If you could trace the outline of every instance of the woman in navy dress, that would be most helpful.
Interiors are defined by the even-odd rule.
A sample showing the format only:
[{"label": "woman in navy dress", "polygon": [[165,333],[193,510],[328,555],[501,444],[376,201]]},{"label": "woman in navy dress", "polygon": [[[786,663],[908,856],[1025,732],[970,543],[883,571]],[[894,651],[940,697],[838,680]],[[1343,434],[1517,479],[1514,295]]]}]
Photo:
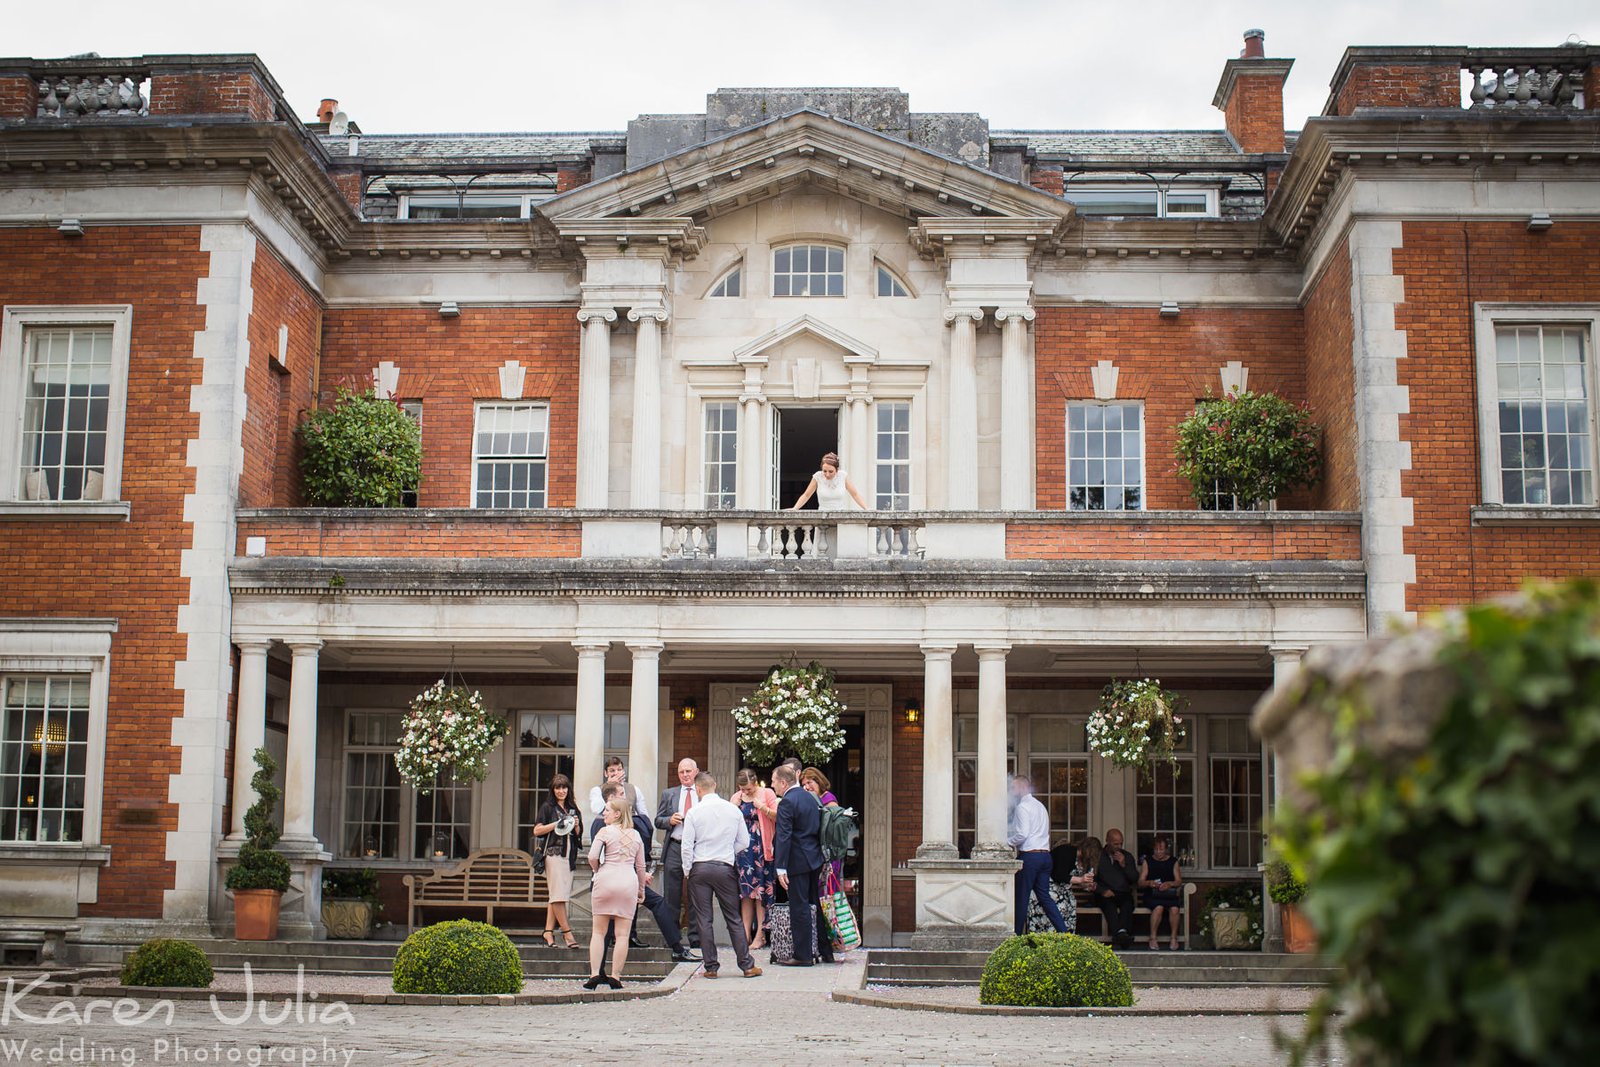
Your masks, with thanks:
[{"label": "woman in navy dress", "polygon": [[762,786],[754,771],[742,768],[735,777],[736,791],[733,798],[743,814],[749,834],[749,846],[737,855],[736,860],[740,891],[742,915],[751,949],[765,947],[766,915],[774,898],[775,874],[771,861],[772,837],[769,830],[774,824],[777,801],[775,794]]},{"label": "woman in navy dress", "polygon": [[1146,905],[1150,910],[1150,950],[1159,948],[1158,934],[1164,911],[1170,916],[1169,950],[1178,949],[1178,932],[1182,899],[1182,872],[1177,860],[1171,855],[1170,840],[1164,835],[1157,835],[1152,842],[1152,853],[1145,858],[1140,871],[1139,886],[1143,891]]}]

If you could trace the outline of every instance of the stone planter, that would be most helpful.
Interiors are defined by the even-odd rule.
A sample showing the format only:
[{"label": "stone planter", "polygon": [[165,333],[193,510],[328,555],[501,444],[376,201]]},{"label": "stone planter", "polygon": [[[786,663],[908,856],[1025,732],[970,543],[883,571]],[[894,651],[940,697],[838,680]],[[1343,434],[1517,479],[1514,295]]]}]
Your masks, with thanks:
[{"label": "stone planter", "polygon": [[321,917],[328,937],[338,939],[366,939],[371,936],[373,925],[372,905],[365,900],[345,899],[323,900],[321,907]]},{"label": "stone planter", "polygon": [[1301,910],[1294,904],[1280,905],[1285,950],[1291,953],[1314,953],[1317,949],[1317,938],[1314,928]]},{"label": "stone planter", "polygon": [[235,938],[239,940],[260,941],[274,940],[277,936],[280,910],[283,894],[276,889],[234,890],[234,916]]},{"label": "stone planter", "polygon": [[1248,950],[1252,948],[1252,940],[1249,915],[1245,910],[1221,909],[1211,912],[1211,923],[1213,947],[1216,950]]}]

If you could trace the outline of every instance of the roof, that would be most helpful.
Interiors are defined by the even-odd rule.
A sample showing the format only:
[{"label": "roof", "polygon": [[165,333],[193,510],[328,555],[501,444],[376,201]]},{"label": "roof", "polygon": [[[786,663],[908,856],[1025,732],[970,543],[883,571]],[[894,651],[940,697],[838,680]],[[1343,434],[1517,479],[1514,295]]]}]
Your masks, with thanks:
[{"label": "roof", "polygon": [[[620,147],[625,135],[616,131],[596,132],[534,132],[471,134],[449,133],[425,133],[394,135],[361,135],[359,139],[360,158],[402,161],[472,158],[512,158],[520,160],[547,160],[553,162],[585,158],[596,142],[614,142]],[[323,136],[320,140],[333,156],[345,155],[348,137]]]},{"label": "roof", "polygon": [[1155,159],[1165,156],[1219,156],[1236,157],[1242,154],[1225,130],[1008,130],[993,132],[992,139],[998,141],[1021,141],[1038,154],[1047,156],[1116,157]]}]

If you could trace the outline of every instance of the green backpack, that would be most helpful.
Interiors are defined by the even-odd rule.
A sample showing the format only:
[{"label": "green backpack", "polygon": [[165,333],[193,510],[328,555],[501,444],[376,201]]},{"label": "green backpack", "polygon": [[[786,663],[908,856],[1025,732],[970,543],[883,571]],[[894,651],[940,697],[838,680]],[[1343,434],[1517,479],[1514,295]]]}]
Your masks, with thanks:
[{"label": "green backpack", "polygon": [[820,817],[820,846],[824,859],[830,862],[841,861],[854,853],[859,830],[855,820],[855,812],[836,803],[822,807]]}]

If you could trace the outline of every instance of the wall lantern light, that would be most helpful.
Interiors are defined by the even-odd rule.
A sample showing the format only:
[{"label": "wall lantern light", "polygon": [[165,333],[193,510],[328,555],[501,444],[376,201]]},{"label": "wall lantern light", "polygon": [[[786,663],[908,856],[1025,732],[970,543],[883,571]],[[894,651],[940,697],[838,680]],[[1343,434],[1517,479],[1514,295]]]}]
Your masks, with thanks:
[{"label": "wall lantern light", "polygon": [[692,697],[684,701],[680,714],[682,721],[686,723],[694,722],[697,712],[697,703]]},{"label": "wall lantern light", "polygon": [[906,704],[904,712],[905,722],[909,725],[915,725],[920,721],[921,715],[920,703],[915,700],[909,700]]}]

